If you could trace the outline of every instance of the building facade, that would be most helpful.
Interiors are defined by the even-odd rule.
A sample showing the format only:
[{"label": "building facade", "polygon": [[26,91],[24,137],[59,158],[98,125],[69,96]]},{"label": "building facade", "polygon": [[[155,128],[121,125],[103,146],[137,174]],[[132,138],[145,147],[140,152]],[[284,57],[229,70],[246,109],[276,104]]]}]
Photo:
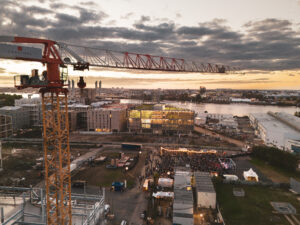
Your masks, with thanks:
[{"label": "building facade", "polygon": [[12,121],[12,117],[7,115],[0,115],[0,138],[5,138],[10,137],[13,133]]},{"label": "building facade", "polygon": [[29,120],[30,126],[42,126],[42,111],[41,98],[31,98],[27,99],[25,98],[21,98],[23,99],[19,99],[15,100],[15,106],[17,106],[21,107],[29,113]]},{"label": "building facade", "polygon": [[126,109],[118,108],[96,108],[94,109],[90,109],[87,113],[87,129],[88,131],[109,132],[117,132],[124,131],[126,128]]},{"label": "building facade", "polygon": [[300,136],[299,139],[295,140],[289,140],[291,139],[286,140],[285,149],[287,149],[297,154],[300,154]]},{"label": "building facade", "polygon": [[25,109],[19,106],[7,106],[0,108],[0,114],[5,115],[11,116],[12,120],[12,125],[14,133],[15,132],[20,129],[27,128],[29,128],[30,125],[29,112]]},{"label": "building facade", "polygon": [[69,131],[75,131],[77,128],[77,120],[78,112],[74,110],[68,110],[68,115],[69,127]]},{"label": "building facade", "polygon": [[[70,111],[75,111],[76,113],[76,129],[81,130],[87,130],[87,113],[90,107],[89,105],[77,104],[72,104],[67,106]],[[74,112],[73,114],[75,114]]]},{"label": "building facade", "polygon": [[161,105],[142,105],[128,111],[128,129],[130,132],[149,133],[159,134],[172,133],[188,133],[192,132],[194,125],[194,112],[192,111],[171,107],[165,106]]},{"label": "building facade", "polygon": [[296,146],[300,145],[294,143],[299,143],[300,136],[300,132],[295,129],[296,128],[291,126],[286,122],[284,122],[271,114],[273,113],[254,113],[249,115],[251,125],[255,128],[257,136],[258,134],[267,146],[275,147],[279,149],[291,152],[297,152],[298,150],[295,151]]}]

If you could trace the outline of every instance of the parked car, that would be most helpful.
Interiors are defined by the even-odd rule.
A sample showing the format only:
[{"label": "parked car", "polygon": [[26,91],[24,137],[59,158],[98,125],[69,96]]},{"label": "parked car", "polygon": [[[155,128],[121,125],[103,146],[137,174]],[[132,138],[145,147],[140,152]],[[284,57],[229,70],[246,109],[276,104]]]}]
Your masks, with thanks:
[{"label": "parked car", "polygon": [[126,220],[122,220],[121,224],[119,225],[128,225],[128,222]]}]

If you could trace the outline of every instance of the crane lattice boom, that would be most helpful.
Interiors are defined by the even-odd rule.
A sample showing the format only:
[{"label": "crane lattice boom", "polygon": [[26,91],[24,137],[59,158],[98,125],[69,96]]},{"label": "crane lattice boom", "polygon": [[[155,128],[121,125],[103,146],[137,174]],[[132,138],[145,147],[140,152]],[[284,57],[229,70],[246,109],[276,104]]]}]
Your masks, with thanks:
[{"label": "crane lattice boom", "polygon": [[184,59],[180,58],[176,58],[135,53],[114,51],[109,50],[105,49],[96,48],[73,45],[62,43],[57,43],[62,59],[65,64],[74,65],[75,69],[79,69],[78,66],[82,65],[101,67],[131,69],[154,70],[163,71],[186,72],[215,73],[223,73],[232,71],[238,69],[238,68],[208,63],[201,63],[192,61],[188,61]]}]

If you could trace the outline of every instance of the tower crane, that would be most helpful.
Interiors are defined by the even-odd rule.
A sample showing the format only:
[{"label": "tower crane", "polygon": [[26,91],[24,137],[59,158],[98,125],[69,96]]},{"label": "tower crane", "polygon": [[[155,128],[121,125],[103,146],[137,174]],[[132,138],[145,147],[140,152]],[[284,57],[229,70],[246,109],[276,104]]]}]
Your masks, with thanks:
[{"label": "tower crane", "polygon": [[[60,69],[72,65],[75,70],[86,70],[91,66],[112,68],[131,69],[183,72],[220,73],[225,73],[235,69],[228,66],[190,62],[182,59],[125,52],[120,52],[103,49],[72,45],[44,39],[22,37],[0,36],[0,58],[40,62],[45,65],[47,69],[40,78],[36,72],[30,77],[26,75],[20,75],[20,84],[15,84],[16,88],[20,89],[29,88],[39,88],[42,98],[43,132],[43,145],[45,165],[45,182],[47,214],[47,225],[59,225],[72,224],[71,203],[71,184],[70,161],[69,132],[68,116],[67,85],[64,73],[60,73]],[[79,85],[80,88],[84,88],[85,84],[82,78]],[[41,45],[41,47],[31,47],[36,45]]]}]

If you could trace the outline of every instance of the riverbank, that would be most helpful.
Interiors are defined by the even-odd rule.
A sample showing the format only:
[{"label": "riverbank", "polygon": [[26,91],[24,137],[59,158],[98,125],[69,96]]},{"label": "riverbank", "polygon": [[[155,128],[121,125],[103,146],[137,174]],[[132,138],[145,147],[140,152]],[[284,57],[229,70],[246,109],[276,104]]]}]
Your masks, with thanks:
[{"label": "riverbank", "polygon": [[197,113],[205,113],[205,112],[209,113],[228,114],[232,114],[235,116],[247,116],[251,113],[267,113],[268,111],[277,112],[285,112],[293,115],[297,111],[297,107],[295,106],[282,106],[256,105],[252,105],[244,103],[221,104],[209,103],[201,103],[201,104],[186,102],[179,102],[165,101],[162,103],[173,105],[180,108],[184,108],[195,111]]}]

